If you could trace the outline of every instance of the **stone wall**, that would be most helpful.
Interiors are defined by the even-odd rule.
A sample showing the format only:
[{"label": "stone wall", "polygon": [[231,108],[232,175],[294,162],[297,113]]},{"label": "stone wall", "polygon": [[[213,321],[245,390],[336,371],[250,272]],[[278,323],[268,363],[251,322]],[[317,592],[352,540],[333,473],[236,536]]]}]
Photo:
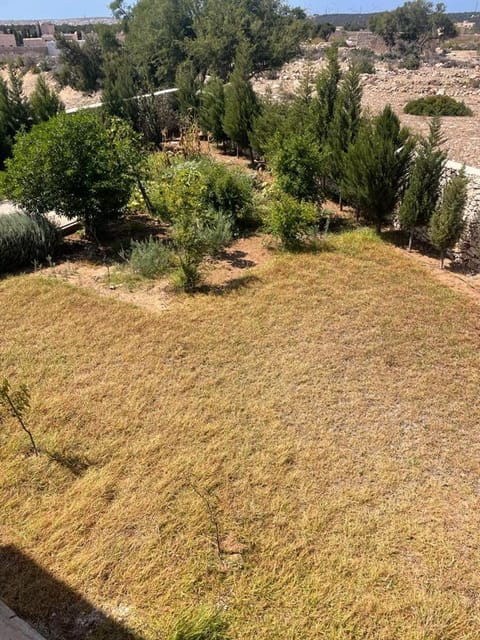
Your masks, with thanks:
[{"label": "stone wall", "polygon": [[[458,174],[463,166],[468,182],[468,198],[464,216],[465,222],[465,227],[460,240],[458,244],[453,251],[448,252],[448,256],[464,268],[469,271],[476,273],[480,273],[480,169],[474,167],[466,166],[454,161],[447,161],[443,180],[444,184],[451,177]],[[426,229],[418,229],[415,235],[419,240],[430,244],[427,231]]]}]

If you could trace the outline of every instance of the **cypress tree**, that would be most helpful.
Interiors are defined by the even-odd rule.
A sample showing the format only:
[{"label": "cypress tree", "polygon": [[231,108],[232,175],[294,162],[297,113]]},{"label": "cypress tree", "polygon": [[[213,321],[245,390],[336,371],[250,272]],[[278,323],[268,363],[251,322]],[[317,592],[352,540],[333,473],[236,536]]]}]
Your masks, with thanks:
[{"label": "cypress tree", "polygon": [[225,113],[225,99],[224,86],[222,80],[217,77],[212,77],[205,86],[200,98],[199,119],[201,127],[210,134],[217,143],[226,141],[226,135],[223,128],[223,121]]},{"label": "cypress tree", "polygon": [[408,186],[399,210],[399,219],[401,226],[409,231],[409,239],[408,250],[411,250],[415,227],[427,225],[437,205],[440,194],[440,181],[446,162],[446,153],[439,147],[444,141],[441,132],[441,124],[438,117],[431,120],[428,138],[422,138],[417,154],[410,173]]},{"label": "cypress tree", "polygon": [[361,127],[355,144],[350,146],[345,158],[344,175],[341,185],[342,191],[346,197],[368,221],[374,223],[378,232],[394,210],[401,196],[411,158],[413,146],[408,129],[401,127],[399,120],[388,104],[381,114]]},{"label": "cypress tree", "polygon": [[345,158],[349,146],[355,142],[360,128],[362,91],[359,74],[355,65],[351,65],[345,75],[335,101],[333,117],[328,134],[329,177],[339,186],[343,177]]},{"label": "cypress tree", "polygon": [[199,94],[201,85],[198,79],[198,75],[191,60],[186,60],[177,67],[175,79],[175,85],[178,89],[177,96],[179,110],[182,115],[189,116],[195,118],[197,114],[199,106]]},{"label": "cypress tree", "polygon": [[36,123],[48,120],[51,117],[57,115],[60,111],[64,110],[64,106],[56,92],[49,88],[43,76],[40,76],[37,81],[36,87],[29,100],[32,119]]},{"label": "cypress tree", "polygon": [[237,52],[234,70],[231,75],[229,84],[225,88],[225,113],[223,121],[223,127],[225,132],[233,142],[242,149],[248,149],[253,163],[253,154],[250,141],[250,136],[253,129],[254,120],[259,111],[259,107],[254,90],[249,80],[249,74],[251,67],[246,43],[242,43]]},{"label": "cypress tree", "polygon": [[315,108],[316,110],[317,132],[318,139],[320,143],[324,142],[328,135],[328,129],[333,117],[334,109],[338,91],[338,85],[341,78],[341,71],[338,59],[338,45],[332,45],[326,50],[327,66],[317,77],[316,84],[317,95]]},{"label": "cypress tree", "polygon": [[467,190],[468,182],[463,171],[460,174],[451,178],[445,187],[441,203],[434,212],[430,220],[429,231],[429,236],[432,244],[440,250],[440,258],[441,268],[444,269],[444,259],[446,250],[453,248],[460,238],[464,225],[463,215],[467,200]]}]

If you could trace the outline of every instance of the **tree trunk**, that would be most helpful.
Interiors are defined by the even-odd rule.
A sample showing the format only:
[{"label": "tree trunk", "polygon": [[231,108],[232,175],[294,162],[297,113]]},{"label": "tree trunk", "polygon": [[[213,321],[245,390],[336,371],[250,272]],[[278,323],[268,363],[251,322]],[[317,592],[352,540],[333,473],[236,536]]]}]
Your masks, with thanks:
[{"label": "tree trunk", "polygon": [[412,227],[410,231],[409,237],[408,248],[409,253],[412,249],[412,245],[414,232],[414,228]]},{"label": "tree trunk", "polygon": [[249,146],[249,153],[251,165],[252,169],[254,166],[254,157],[253,150],[251,146]]},{"label": "tree trunk", "polygon": [[382,222],[381,221],[376,223],[376,232],[379,234],[381,234],[382,224]]},{"label": "tree trunk", "polygon": [[137,176],[137,183],[143,199],[145,203],[148,212],[153,218],[155,213],[154,208],[149,197],[143,184],[140,178],[140,177]]},{"label": "tree trunk", "polygon": [[440,268],[443,269],[444,269],[444,259],[445,255],[444,254],[444,250],[442,249],[440,253]]},{"label": "tree trunk", "polygon": [[339,194],[339,205],[340,211],[343,211],[343,204],[342,195],[340,191]]}]

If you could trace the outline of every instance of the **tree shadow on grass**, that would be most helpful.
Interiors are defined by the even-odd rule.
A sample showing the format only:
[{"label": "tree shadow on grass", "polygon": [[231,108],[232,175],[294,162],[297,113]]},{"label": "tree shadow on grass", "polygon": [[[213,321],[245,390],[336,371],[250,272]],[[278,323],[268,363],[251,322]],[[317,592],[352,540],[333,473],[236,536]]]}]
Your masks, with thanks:
[{"label": "tree shadow on grass", "polygon": [[0,599],[20,617],[24,619],[49,640],[144,640],[140,636],[96,607],[71,588],[59,580],[14,546],[0,546]]},{"label": "tree shadow on grass", "polygon": [[46,453],[50,459],[57,463],[71,472],[76,477],[81,477],[94,464],[86,457],[59,451],[47,451]]},{"label": "tree shadow on grass", "polygon": [[262,281],[258,276],[252,274],[248,274],[227,281],[221,284],[203,284],[198,286],[196,290],[197,293],[210,294],[221,296],[240,289],[248,287],[253,284]]}]

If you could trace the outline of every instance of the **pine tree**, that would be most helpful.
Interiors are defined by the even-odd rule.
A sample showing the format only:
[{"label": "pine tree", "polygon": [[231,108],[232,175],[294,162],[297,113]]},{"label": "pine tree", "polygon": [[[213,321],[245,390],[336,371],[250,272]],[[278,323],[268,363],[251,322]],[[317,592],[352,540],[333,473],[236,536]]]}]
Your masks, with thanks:
[{"label": "pine tree", "polygon": [[399,219],[401,226],[409,231],[409,239],[408,250],[411,250],[415,227],[427,225],[437,205],[440,194],[440,180],[446,163],[446,154],[440,147],[444,140],[441,133],[441,124],[439,118],[433,118],[430,124],[429,134],[427,138],[422,138],[415,160],[410,173],[408,186],[399,210]]},{"label": "pine tree", "polygon": [[105,60],[103,68],[104,77],[103,84],[103,95],[102,97],[105,110],[111,115],[123,118],[130,122],[135,127],[137,127],[139,107],[138,101],[132,99],[138,94],[138,80],[136,72],[127,53],[124,50],[111,53]]},{"label": "pine tree", "polygon": [[57,115],[60,111],[64,110],[64,106],[55,90],[49,88],[43,76],[40,76],[37,81],[36,87],[29,100],[32,120],[36,123],[48,120],[51,117]]},{"label": "pine tree", "polygon": [[441,258],[441,268],[444,269],[444,259],[446,250],[453,248],[460,238],[464,225],[463,215],[467,200],[467,190],[468,182],[463,171],[460,174],[451,178],[445,187],[441,203],[434,212],[430,220],[429,231],[429,236],[432,244],[440,250]]},{"label": "pine tree", "polygon": [[413,147],[408,130],[400,126],[399,120],[388,104],[381,114],[361,127],[355,144],[351,145],[345,157],[344,177],[341,184],[342,191],[346,197],[368,221],[374,223],[378,232],[395,209],[404,187]]},{"label": "pine tree", "polygon": [[259,111],[259,107],[254,90],[248,78],[251,66],[246,43],[242,43],[237,52],[235,67],[230,77],[230,82],[225,88],[225,113],[223,123],[224,130],[231,140],[242,149],[248,149],[253,163],[253,154],[250,141],[250,135],[253,129],[254,120]]},{"label": "pine tree", "polygon": [[12,65],[9,68],[9,85],[8,96],[10,116],[10,125],[13,135],[23,127],[29,126],[30,116],[29,104],[24,94],[23,87],[23,79],[19,70]]},{"label": "pine tree", "polygon": [[355,142],[360,128],[362,91],[359,74],[355,65],[351,65],[345,75],[335,101],[333,117],[328,133],[328,153],[329,177],[339,186],[343,178],[345,158],[349,146]]},{"label": "pine tree", "polygon": [[225,113],[225,100],[224,85],[220,78],[216,77],[212,77],[205,86],[201,96],[200,102],[199,117],[200,124],[204,131],[210,133],[213,138],[217,143],[223,142],[227,139],[223,127],[223,121]]}]

